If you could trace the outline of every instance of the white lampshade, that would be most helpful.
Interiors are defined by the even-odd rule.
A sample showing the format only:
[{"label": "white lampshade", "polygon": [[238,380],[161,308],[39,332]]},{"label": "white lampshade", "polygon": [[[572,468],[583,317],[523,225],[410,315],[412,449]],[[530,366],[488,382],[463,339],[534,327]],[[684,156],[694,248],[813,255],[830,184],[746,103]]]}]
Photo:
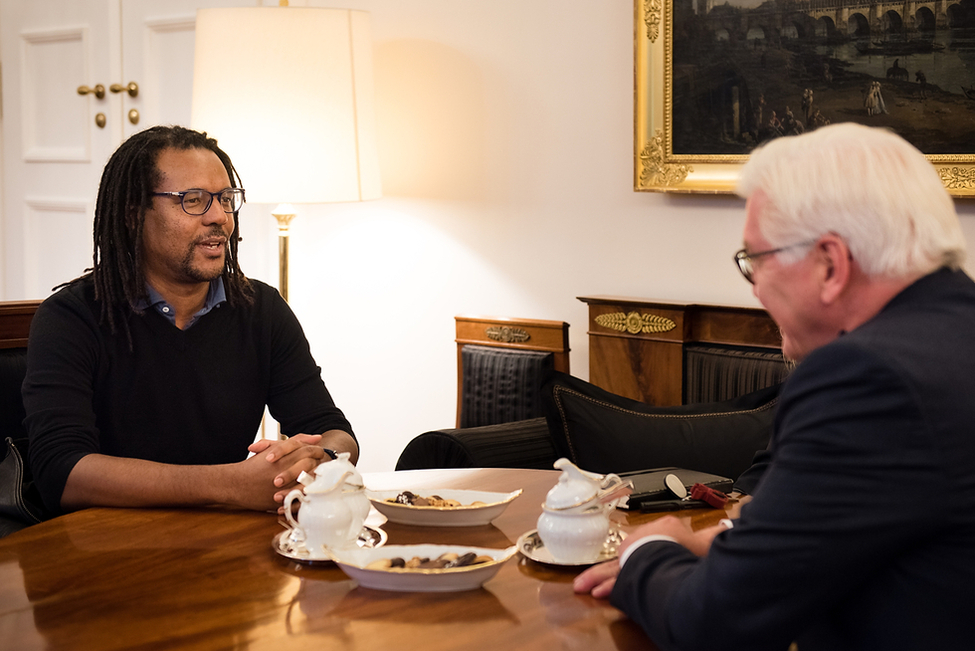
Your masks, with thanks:
[{"label": "white lampshade", "polygon": [[339,9],[270,7],[200,9],[197,14],[191,126],[216,138],[221,148],[228,153],[242,178],[249,203],[312,203],[368,200],[382,196],[375,134],[370,17],[367,12]]}]

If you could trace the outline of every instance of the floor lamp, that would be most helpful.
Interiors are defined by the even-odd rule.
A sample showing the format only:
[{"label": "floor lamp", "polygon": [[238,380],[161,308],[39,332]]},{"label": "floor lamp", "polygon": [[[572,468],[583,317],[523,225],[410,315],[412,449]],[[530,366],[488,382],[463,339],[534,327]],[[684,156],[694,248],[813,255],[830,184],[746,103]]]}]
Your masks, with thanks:
[{"label": "floor lamp", "polygon": [[372,49],[369,13],[360,11],[304,7],[202,8],[197,14],[191,126],[214,137],[235,163],[251,203],[279,204],[272,212],[279,226],[279,292],[288,300],[289,226],[296,213],[292,204],[357,201],[378,198],[381,192],[375,134],[372,71]]}]

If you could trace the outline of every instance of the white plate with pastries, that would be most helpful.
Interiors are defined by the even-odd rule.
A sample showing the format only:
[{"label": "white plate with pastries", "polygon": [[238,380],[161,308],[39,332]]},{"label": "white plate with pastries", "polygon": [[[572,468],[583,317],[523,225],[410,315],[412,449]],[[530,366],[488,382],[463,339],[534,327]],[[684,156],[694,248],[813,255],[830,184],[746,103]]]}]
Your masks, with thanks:
[{"label": "white plate with pastries", "polygon": [[389,522],[409,525],[454,527],[487,525],[501,514],[513,500],[523,493],[522,489],[508,493],[453,489],[422,489],[415,492],[400,490],[367,490],[366,493],[375,509],[385,516]]},{"label": "white plate with pastries", "polygon": [[342,571],[362,587],[381,590],[404,592],[451,592],[476,589],[495,576],[505,562],[517,553],[517,546],[504,549],[494,549],[457,545],[420,544],[416,545],[390,545],[374,548],[352,548],[328,551],[334,561]]}]

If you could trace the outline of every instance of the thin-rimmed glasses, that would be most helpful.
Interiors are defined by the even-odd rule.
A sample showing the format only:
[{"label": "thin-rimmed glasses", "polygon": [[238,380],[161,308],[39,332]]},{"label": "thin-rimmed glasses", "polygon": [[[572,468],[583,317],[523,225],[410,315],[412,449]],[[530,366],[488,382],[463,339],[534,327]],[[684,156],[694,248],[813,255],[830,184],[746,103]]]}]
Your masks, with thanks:
[{"label": "thin-rimmed glasses", "polygon": [[734,254],[734,259],[739,270],[743,276],[749,283],[754,284],[753,276],[754,272],[753,260],[778,253],[789,249],[813,245],[817,240],[809,240],[769,250],[753,253],[748,253],[747,249],[743,248]]},{"label": "thin-rimmed glasses", "polygon": [[203,216],[209,209],[216,197],[221,209],[227,213],[235,213],[240,209],[245,201],[245,192],[243,188],[229,188],[216,192],[211,192],[201,189],[194,189],[178,192],[155,192],[152,196],[168,196],[179,197],[183,211],[192,216]]}]

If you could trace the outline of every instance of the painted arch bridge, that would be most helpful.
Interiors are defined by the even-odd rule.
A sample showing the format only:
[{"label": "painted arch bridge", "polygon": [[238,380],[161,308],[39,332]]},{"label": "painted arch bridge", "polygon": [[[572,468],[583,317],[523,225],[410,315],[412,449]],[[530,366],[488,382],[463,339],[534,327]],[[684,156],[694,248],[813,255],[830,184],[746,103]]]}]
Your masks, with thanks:
[{"label": "painted arch bridge", "polygon": [[781,0],[766,3],[757,8],[738,12],[726,12],[712,2],[701,3],[707,14],[707,19],[713,28],[744,39],[751,30],[760,29],[769,37],[773,38],[794,27],[799,37],[818,35],[856,37],[879,37],[887,33],[912,34],[921,31],[937,31],[968,22],[973,13],[957,0],[939,0],[884,2],[871,2],[860,0]]}]

